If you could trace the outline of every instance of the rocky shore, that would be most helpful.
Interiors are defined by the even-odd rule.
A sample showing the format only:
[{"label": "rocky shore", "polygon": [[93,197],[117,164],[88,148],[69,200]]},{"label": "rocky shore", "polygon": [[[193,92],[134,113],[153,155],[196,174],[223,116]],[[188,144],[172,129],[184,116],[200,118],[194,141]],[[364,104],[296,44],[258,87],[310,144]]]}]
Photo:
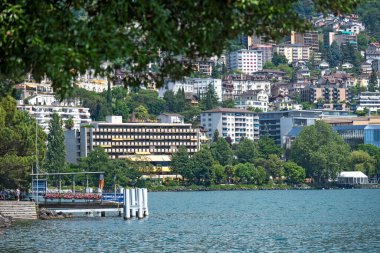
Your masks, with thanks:
[{"label": "rocky shore", "polygon": [[41,208],[38,213],[39,219],[44,220],[61,219],[69,218],[73,217],[72,214],[67,214],[60,212],[56,212],[52,210],[49,210],[45,208]]}]

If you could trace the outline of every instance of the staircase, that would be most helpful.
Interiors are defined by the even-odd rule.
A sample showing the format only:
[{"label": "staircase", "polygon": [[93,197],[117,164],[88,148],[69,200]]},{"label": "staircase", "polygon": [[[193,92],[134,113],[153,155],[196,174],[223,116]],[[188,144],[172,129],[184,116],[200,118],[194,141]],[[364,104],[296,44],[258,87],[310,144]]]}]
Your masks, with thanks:
[{"label": "staircase", "polygon": [[5,216],[9,216],[13,219],[24,220],[33,220],[37,219],[37,215],[36,206],[34,202],[24,201],[0,201],[0,213]]}]

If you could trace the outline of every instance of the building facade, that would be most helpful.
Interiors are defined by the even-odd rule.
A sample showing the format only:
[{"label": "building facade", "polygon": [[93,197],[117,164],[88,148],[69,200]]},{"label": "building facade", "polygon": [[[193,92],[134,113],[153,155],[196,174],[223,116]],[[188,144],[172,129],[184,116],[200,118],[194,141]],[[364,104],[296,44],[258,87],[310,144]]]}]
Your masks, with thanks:
[{"label": "building facade", "polygon": [[209,85],[211,84],[215,90],[219,101],[223,100],[222,99],[222,79],[204,78],[187,78],[187,77],[182,80],[174,81],[168,80],[159,90],[159,97],[163,97],[166,91],[171,90],[176,94],[179,90],[183,89],[186,94],[192,94],[200,97],[204,96],[207,92]]},{"label": "building facade", "polygon": [[236,99],[242,94],[247,91],[259,91],[263,90],[266,94],[270,95],[271,91],[271,83],[268,77],[264,75],[254,74],[256,75],[232,75],[226,76],[223,80],[223,99]]},{"label": "building facade", "polygon": [[275,50],[278,54],[283,55],[287,58],[289,64],[290,63],[298,61],[307,61],[310,59],[311,55],[311,48],[312,47],[301,44],[281,44],[276,47]]},{"label": "building facade", "polygon": [[263,65],[264,65],[263,59],[264,55],[262,50],[254,50],[242,49],[240,50],[234,51],[229,54],[229,69],[232,70],[238,70],[244,73],[245,74],[251,74],[258,71],[263,69]]},{"label": "building facade", "polygon": [[67,133],[66,143],[71,144],[71,146],[66,146],[69,156],[67,160],[72,161],[76,161],[81,157],[85,157],[93,150],[97,147],[102,147],[111,159],[129,159],[135,161],[142,161],[151,163],[156,168],[162,169],[162,173],[166,174],[170,173],[170,165],[171,155],[175,153],[180,146],[185,146],[190,155],[193,154],[199,150],[201,142],[207,141],[198,129],[193,129],[191,124],[177,123],[122,123],[122,116],[107,116],[105,122],[94,122],[90,126],[81,126],[80,132],[72,133]]},{"label": "building facade", "polygon": [[18,105],[16,109],[28,112],[32,117],[36,119],[38,124],[43,128],[44,132],[49,133],[49,124],[51,120],[54,113],[57,113],[61,118],[63,122],[71,118],[73,119],[74,125],[73,129],[79,129],[81,124],[88,124],[92,122],[90,115],[89,108],[68,106],[53,106],[31,105]]},{"label": "building facade", "polygon": [[302,127],[314,124],[315,120],[320,119],[332,117],[352,117],[352,113],[345,111],[318,110],[304,110],[300,111],[293,110],[289,111],[279,111],[263,113],[259,113],[260,135],[268,135],[275,140],[276,145],[284,145],[285,140],[283,136],[287,135],[290,130],[295,127]]},{"label": "building facade", "polygon": [[231,138],[232,143],[239,143],[242,137],[247,138],[255,141],[259,139],[259,119],[258,114],[244,109],[230,108],[219,108],[211,110],[205,111],[201,113],[201,126],[207,130],[207,137],[211,139],[217,129],[220,135],[220,136],[224,138],[228,137]]},{"label": "building facade", "polygon": [[269,99],[268,94],[261,90],[262,91],[255,91],[251,90],[243,93],[235,99],[235,107],[242,109],[244,109],[253,108],[258,109],[263,112],[267,112],[268,110]]},{"label": "building facade", "polygon": [[367,109],[372,112],[378,112],[376,111],[380,109],[380,92],[376,91],[378,92],[364,92],[360,93],[358,101],[357,110],[363,110]]}]

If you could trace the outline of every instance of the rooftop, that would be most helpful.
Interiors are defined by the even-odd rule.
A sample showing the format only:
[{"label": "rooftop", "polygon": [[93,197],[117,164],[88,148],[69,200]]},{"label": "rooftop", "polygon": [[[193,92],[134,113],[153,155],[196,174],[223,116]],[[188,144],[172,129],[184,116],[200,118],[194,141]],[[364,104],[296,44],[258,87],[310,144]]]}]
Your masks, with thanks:
[{"label": "rooftop", "polygon": [[221,113],[225,112],[230,113],[252,113],[252,114],[256,113],[245,109],[233,108],[215,108],[217,109],[208,110],[201,112],[204,113]]}]

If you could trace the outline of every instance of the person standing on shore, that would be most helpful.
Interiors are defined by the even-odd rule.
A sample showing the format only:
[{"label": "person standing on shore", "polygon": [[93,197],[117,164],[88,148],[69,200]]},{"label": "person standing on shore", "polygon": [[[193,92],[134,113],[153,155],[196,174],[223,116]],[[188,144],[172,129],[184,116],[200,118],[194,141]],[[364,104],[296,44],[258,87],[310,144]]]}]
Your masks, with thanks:
[{"label": "person standing on shore", "polygon": [[17,201],[20,201],[20,190],[18,187],[16,191]]}]

